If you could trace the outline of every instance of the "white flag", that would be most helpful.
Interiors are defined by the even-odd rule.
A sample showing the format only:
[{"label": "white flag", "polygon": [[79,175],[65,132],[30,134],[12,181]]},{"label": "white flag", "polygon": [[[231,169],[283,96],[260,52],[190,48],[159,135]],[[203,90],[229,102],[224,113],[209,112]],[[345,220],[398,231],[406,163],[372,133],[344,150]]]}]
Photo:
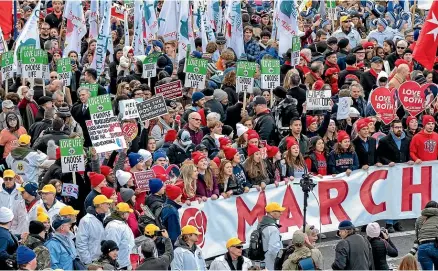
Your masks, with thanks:
[{"label": "white flag", "polygon": [[168,0],[164,1],[158,20],[158,35],[162,36],[165,42],[178,39],[178,15],[179,6],[178,1]]},{"label": "white flag", "polygon": [[179,24],[178,31],[179,29],[178,42],[178,61],[186,57],[187,44],[191,44],[193,49],[195,49],[194,44],[193,46],[194,38],[193,31],[191,21],[192,16],[190,16],[190,3],[188,0],[184,0],[180,2]]},{"label": "white flag", "polygon": [[85,35],[87,30],[83,10],[82,2],[74,0],[68,0],[66,4],[65,9],[63,15],[67,20],[66,27],[66,36],[64,48],[64,57],[67,57],[67,54],[71,51],[75,51],[80,53],[81,49],[81,40]]},{"label": "white flag", "polygon": [[215,29],[217,33],[223,32],[222,31],[222,24],[223,18],[222,9],[220,5],[220,1],[218,0],[207,0],[207,15],[209,19],[213,29]]},{"label": "white flag", "polygon": [[14,54],[14,63],[18,63],[17,59],[17,55],[21,46],[29,46],[34,45],[37,50],[41,48],[40,44],[40,40],[38,26],[41,3],[41,0],[40,0],[33,10],[32,14],[27,21],[21,33],[16,41],[16,44]]},{"label": "white flag", "polygon": [[124,12],[124,40],[125,40],[124,44],[125,46],[129,46],[130,43],[129,32],[128,17],[129,13],[127,9],[125,7]]},{"label": "white flag", "polygon": [[279,37],[279,52],[278,52],[280,56],[285,53],[292,47],[292,36],[298,35],[298,24],[297,26],[298,9],[297,11],[295,0],[279,0],[277,6],[278,22],[277,37]]},{"label": "white flag", "polygon": [[132,46],[134,51],[134,55],[144,55],[145,53],[144,47],[143,32],[143,21],[144,17],[143,10],[143,1],[141,0],[135,0],[134,5],[134,36],[132,42]]},{"label": "white flag", "polygon": [[98,35],[95,53],[91,67],[96,69],[98,76],[104,71],[106,54],[108,46],[108,42],[112,42],[110,29],[111,7],[111,0],[100,0],[101,9],[99,9],[104,11],[101,14],[101,22]]},{"label": "white flag", "polygon": [[158,23],[154,6],[154,0],[145,0],[144,3],[145,27],[146,31],[146,35],[147,41],[151,40],[156,39],[156,35],[158,31]]},{"label": "white flag", "polygon": [[236,54],[237,58],[241,58],[241,55],[245,53],[244,47],[243,36],[243,28],[241,12],[241,1],[237,0],[227,0],[227,8],[225,17],[226,21],[226,27],[227,47],[232,48]]},{"label": "white flag", "polygon": [[92,0],[90,4],[90,12],[88,20],[89,24],[89,38],[92,39],[97,39],[98,33],[98,14],[99,0]]}]

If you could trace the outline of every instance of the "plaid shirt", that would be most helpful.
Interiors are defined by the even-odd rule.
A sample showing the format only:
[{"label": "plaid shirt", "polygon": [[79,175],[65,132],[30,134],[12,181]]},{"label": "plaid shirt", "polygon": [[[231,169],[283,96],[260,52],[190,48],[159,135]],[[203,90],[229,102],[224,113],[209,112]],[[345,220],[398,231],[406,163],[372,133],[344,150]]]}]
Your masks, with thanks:
[{"label": "plaid shirt", "polygon": [[255,39],[251,39],[250,41],[244,43],[245,52],[247,56],[248,61],[256,61],[257,56],[260,54],[260,46],[256,40]]}]

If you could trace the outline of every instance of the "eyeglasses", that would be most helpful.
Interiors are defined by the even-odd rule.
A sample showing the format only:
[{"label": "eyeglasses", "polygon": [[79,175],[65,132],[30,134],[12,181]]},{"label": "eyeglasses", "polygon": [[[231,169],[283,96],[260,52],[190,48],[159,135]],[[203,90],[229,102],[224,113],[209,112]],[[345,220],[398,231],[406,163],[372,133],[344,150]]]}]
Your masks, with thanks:
[{"label": "eyeglasses", "polygon": [[52,76],[49,78],[53,79],[57,79],[57,76]]},{"label": "eyeglasses", "polygon": [[374,47],[368,47],[365,49],[374,49]]},{"label": "eyeglasses", "polygon": [[201,121],[201,119],[194,118],[190,118],[192,119],[190,120]]},{"label": "eyeglasses", "polygon": [[398,47],[397,45],[397,49],[401,49],[402,50],[406,49],[406,47]]},{"label": "eyeglasses", "polygon": [[14,179],[9,177],[5,177],[2,179],[6,182],[7,181],[14,181]]},{"label": "eyeglasses", "polygon": [[350,20],[345,20],[347,21],[343,21],[343,23],[350,23],[352,21]]},{"label": "eyeglasses", "polygon": [[359,51],[355,53],[359,54],[365,54],[365,52],[363,51]]},{"label": "eyeglasses", "polygon": [[235,248],[239,249],[243,249],[243,246],[232,246]]}]

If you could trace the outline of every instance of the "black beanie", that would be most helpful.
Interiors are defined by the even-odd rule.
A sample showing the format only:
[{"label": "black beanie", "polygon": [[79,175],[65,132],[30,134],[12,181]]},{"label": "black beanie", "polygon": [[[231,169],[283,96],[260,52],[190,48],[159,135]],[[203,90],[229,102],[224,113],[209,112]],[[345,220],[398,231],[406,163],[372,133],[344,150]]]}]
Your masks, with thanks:
[{"label": "black beanie", "polygon": [[167,63],[167,58],[163,56],[160,56],[157,61],[157,67],[163,69],[165,68],[168,62]]},{"label": "black beanie", "polygon": [[103,254],[107,254],[114,250],[119,250],[119,248],[115,242],[111,240],[103,240],[101,243],[101,251]]},{"label": "black beanie", "polygon": [[338,47],[341,49],[343,49],[347,47],[349,43],[349,40],[347,38],[343,38],[339,40],[338,43]]},{"label": "black beanie", "polygon": [[35,221],[30,221],[29,226],[29,233],[32,234],[39,234],[44,231],[45,231],[45,227],[43,223],[39,221],[33,220]]}]

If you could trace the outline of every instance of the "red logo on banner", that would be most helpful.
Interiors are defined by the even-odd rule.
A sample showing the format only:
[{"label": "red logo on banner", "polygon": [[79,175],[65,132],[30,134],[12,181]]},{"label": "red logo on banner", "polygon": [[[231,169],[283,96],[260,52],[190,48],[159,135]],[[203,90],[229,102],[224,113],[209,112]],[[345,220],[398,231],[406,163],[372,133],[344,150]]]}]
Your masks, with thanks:
[{"label": "red logo on banner", "polygon": [[407,81],[401,85],[397,91],[401,103],[411,116],[415,116],[419,114],[433,102],[437,94],[438,90],[436,85],[431,83],[420,86],[417,82],[413,81]]},{"label": "red logo on banner", "polygon": [[207,218],[204,212],[196,208],[189,208],[184,211],[184,212],[181,219],[181,227],[183,227],[187,225],[191,225],[197,228],[201,235],[199,235],[197,243],[201,248],[204,246],[205,242],[205,236],[207,228]]},{"label": "red logo on banner", "polygon": [[383,87],[379,87],[372,91],[370,97],[370,101],[373,108],[377,114],[380,114],[382,120],[385,124],[389,124],[394,120],[395,116],[395,101],[394,92],[392,92],[387,88]]}]

